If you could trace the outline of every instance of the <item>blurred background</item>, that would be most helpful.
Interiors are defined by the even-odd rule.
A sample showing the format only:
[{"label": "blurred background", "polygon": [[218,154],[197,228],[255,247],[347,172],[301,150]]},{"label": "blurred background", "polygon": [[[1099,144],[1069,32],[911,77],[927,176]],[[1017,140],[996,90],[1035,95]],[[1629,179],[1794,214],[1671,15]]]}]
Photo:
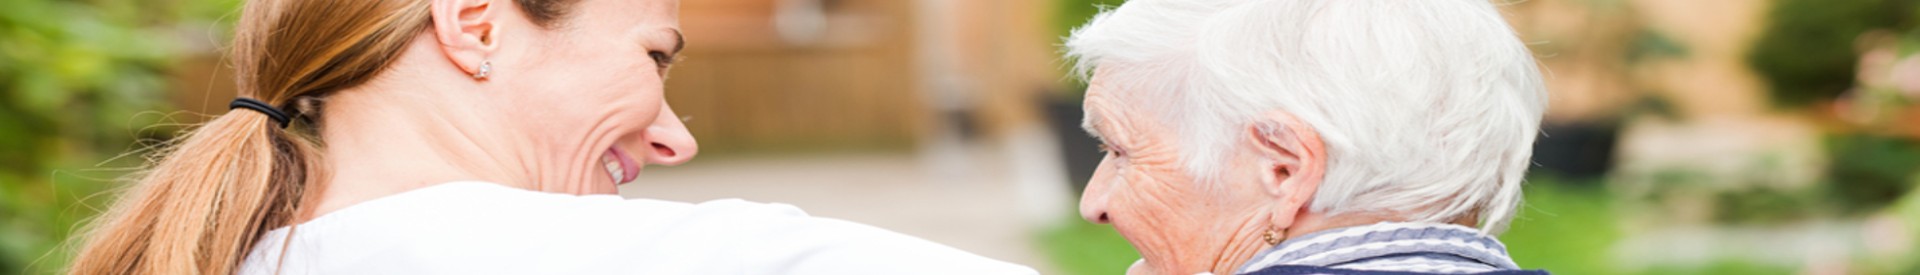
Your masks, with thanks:
[{"label": "blurred background", "polygon": [[[1548,72],[1552,101],[1521,214],[1504,238],[1521,266],[1571,274],[1920,274],[1920,115],[1920,0],[1497,0]],[[1078,220],[1074,201],[1100,154],[1078,126],[1083,85],[1065,76],[1057,47],[1061,37],[1114,0],[683,0],[683,23],[692,48],[667,84],[668,98],[703,145],[700,159],[679,167],[654,167],[621,191],[628,197],[696,201],[733,197],[798,205],[816,215],[869,223],[1041,269],[1046,274],[1119,274],[1139,256],[1109,228]],[[155,144],[224,109],[234,90],[221,56],[240,2],[236,0],[0,0],[0,176],[0,274],[57,272],[67,263],[66,241],[79,224],[109,204],[115,178],[136,170]]]}]

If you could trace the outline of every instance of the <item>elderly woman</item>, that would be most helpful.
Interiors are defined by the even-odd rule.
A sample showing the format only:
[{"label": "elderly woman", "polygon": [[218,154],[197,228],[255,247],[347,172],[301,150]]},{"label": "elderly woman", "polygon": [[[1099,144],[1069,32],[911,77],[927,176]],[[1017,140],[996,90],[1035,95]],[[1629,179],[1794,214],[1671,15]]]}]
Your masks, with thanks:
[{"label": "elderly woman", "polygon": [[1541,76],[1529,52],[1488,0],[1133,0],[1100,15],[1069,37],[1066,51],[1092,83],[1085,100],[1086,129],[1102,140],[1108,153],[1085,191],[1079,209],[1086,220],[1112,225],[1144,255],[1129,271],[1134,274],[1264,274],[1405,272],[1428,273],[1522,273],[1494,237],[1516,213],[1522,181],[1545,104]]},{"label": "elderly woman", "polygon": [[679,0],[250,0],[238,20],[232,58],[241,91],[230,112],[215,117],[169,147],[107,214],[97,219],[71,269],[74,274],[1035,274],[1033,270],[886,230],[838,220],[811,217],[790,206],[727,200],[695,204],[652,200],[627,200],[613,194],[618,184],[635,181],[644,164],[681,164],[696,155],[696,143],[664,101],[663,80],[684,44],[679,29]]}]

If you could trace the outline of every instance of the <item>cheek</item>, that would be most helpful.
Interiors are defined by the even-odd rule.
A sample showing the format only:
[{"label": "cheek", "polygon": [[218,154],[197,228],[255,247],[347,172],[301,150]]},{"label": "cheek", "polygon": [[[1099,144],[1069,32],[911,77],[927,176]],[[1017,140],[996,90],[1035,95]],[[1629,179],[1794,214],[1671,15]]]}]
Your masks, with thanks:
[{"label": "cheek", "polygon": [[542,79],[535,79],[537,85],[544,85],[549,88],[531,87],[535,89],[555,92],[549,96],[563,96],[602,101],[620,98],[628,94],[651,92],[651,97],[658,97],[659,88],[662,84],[657,66],[643,49],[624,39],[605,39],[599,37],[624,37],[619,35],[596,33],[588,29],[560,35],[554,42],[550,42],[530,58],[539,63],[540,70],[546,73]]},{"label": "cheek", "polygon": [[1164,229],[1183,226],[1190,216],[1185,214],[1202,209],[1191,209],[1200,198],[1193,198],[1184,181],[1151,171],[1133,170],[1121,174],[1117,180],[1113,197],[1115,212],[1128,213],[1128,218],[1149,228]]},{"label": "cheek", "polygon": [[[555,153],[552,157],[578,163],[576,170],[592,173],[602,171],[595,166],[604,147],[640,136],[659,114],[663,99],[661,80],[649,59],[634,60],[636,55],[605,51],[598,47],[576,43],[555,43],[540,56],[533,67],[524,72],[501,71],[501,75],[515,73],[512,88],[497,92],[512,95],[504,104],[516,110],[519,115],[510,116],[533,143]],[[590,154],[582,155],[573,152],[586,152]]]},{"label": "cheek", "polygon": [[1150,259],[1159,262],[1154,264],[1168,264],[1180,255],[1192,254],[1199,251],[1188,251],[1187,247],[1206,242],[1201,238],[1215,232],[1207,229],[1208,221],[1200,216],[1210,209],[1205,209],[1207,198],[1197,197],[1198,193],[1193,191],[1192,183],[1176,171],[1158,171],[1149,167],[1134,167],[1121,175],[1116,182],[1111,205],[1115,214],[1114,225]]},{"label": "cheek", "polygon": [[[549,61],[553,65],[542,70],[549,72],[546,77],[535,79],[527,91],[533,91],[534,100],[549,101],[556,111],[566,114],[566,119],[580,123],[607,125],[636,124],[643,126],[656,116],[663,97],[663,82],[652,62],[639,55],[611,54],[603,47],[574,47],[564,60]],[[606,53],[591,55],[582,55],[577,53]]]}]

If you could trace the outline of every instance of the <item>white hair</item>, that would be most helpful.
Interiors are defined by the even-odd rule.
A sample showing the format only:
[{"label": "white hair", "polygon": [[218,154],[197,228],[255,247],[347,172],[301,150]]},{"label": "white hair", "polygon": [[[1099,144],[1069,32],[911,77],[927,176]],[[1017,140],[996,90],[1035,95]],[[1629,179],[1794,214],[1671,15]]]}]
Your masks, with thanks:
[{"label": "white hair", "polygon": [[1516,211],[1521,197],[1520,189],[1545,105],[1545,91],[1540,73],[1530,52],[1489,0],[1133,0],[1096,16],[1066,40],[1066,52],[1081,77],[1090,79],[1097,66],[1102,84],[1132,94],[1180,133],[1186,167],[1203,183],[1219,176],[1233,147],[1245,141],[1248,126],[1264,113],[1280,110],[1311,126],[1325,141],[1329,158],[1324,180],[1312,198],[1311,210],[1331,215],[1380,211],[1406,214],[1412,221],[1445,222],[1464,217],[1477,217],[1482,231],[1493,235],[1503,230]]}]

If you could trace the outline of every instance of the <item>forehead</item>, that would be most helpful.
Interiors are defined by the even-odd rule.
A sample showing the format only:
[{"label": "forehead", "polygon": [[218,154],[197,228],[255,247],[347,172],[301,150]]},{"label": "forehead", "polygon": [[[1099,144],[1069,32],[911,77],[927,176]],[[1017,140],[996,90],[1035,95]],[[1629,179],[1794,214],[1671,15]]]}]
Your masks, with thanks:
[{"label": "forehead", "polygon": [[1083,106],[1085,115],[1082,126],[1088,130],[1123,131],[1122,129],[1096,129],[1104,127],[1128,128],[1127,132],[1143,130],[1164,130],[1159,127],[1170,127],[1175,124],[1166,124],[1170,110],[1176,110],[1181,99],[1168,91],[1161,91],[1153,82],[1141,80],[1163,77],[1156,75],[1141,75],[1149,72],[1126,70],[1131,63],[1118,66],[1123,69],[1096,69],[1093,75],[1089,78]]},{"label": "forehead", "polygon": [[1132,63],[1120,63],[1103,66],[1095,70],[1088,80],[1088,86],[1085,97],[1090,101],[1106,101],[1103,103],[1114,105],[1105,107],[1124,107],[1153,102],[1153,100],[1139,101],[1154,97],[1154,93],[1140,90],[1149,84],[1140,81],[1144,79],[1164,77],[1159,75],[1143,75],[1143,71],[1129,69],[1136,68]]},{"label": "forehead", "polygon": [[1108,117],[1128,107],[1128,102],[1121,98],[1127,92],[1114,90],[1119,86],[1114,85],[1110,70],[1097,70],[1089,79],[1083,104],[1084,116],[1082,126],[1090,133],[1099,138],[1100,123],[1109,123],[1108,119],[1125,119],[1121,118]]},{"label": "forehead", "polygon": [[678,27],[680,0],[581,0],[573,11],[578,17],[572,19],[599,23],[627,26]]}]

